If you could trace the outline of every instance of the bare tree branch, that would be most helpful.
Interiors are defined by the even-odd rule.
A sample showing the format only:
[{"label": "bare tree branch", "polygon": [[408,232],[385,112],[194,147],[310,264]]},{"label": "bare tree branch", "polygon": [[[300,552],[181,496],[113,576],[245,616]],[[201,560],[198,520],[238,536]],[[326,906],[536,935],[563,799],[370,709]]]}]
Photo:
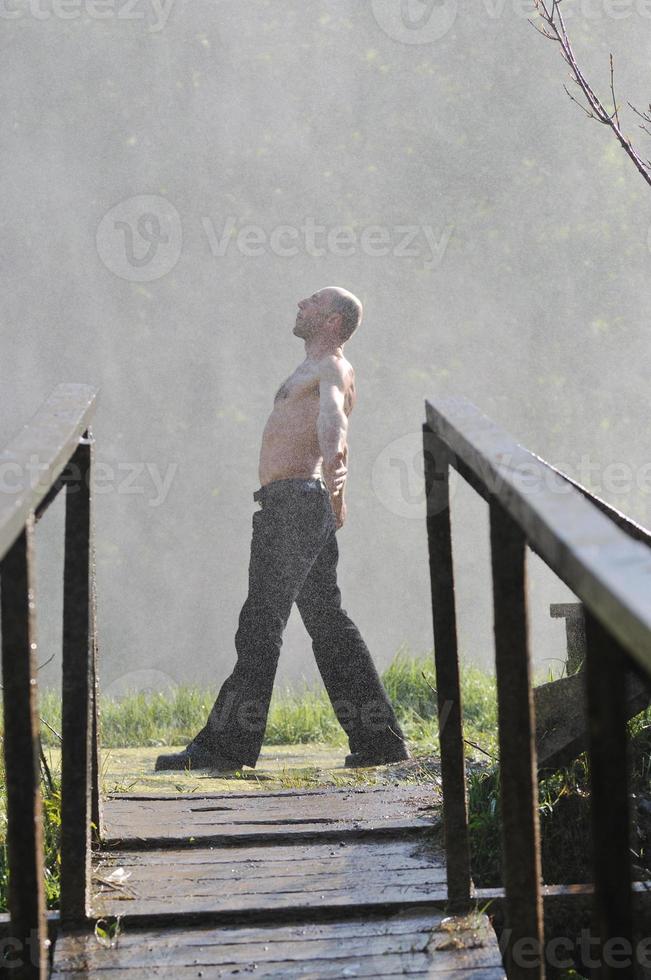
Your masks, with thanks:
[{"label": "bare tree branch", "polygon": [[[563,58],[570,68],[572,80],[577,84],[587,104],[587,108],[564,86],[566,93],[588,116],[609,127],[624,150],[646,182],[651,186],[651,162],[643,159],[621,128],[620,119],[615,93],[613,57],[610,53],[610,88],[613,104],[613,111],[609,112],[591,86],[577,63],[560,8],[561,0],[534,0],[535,7],[544,25],[542,28],[530,21],[536,30],[547,38],[557,43]],[[646,122],[651,124],[651,104],[648,113],[639,111],[629,103],[631,109]],[[650,135],[650,130],[641,124],[640,128]]]}]

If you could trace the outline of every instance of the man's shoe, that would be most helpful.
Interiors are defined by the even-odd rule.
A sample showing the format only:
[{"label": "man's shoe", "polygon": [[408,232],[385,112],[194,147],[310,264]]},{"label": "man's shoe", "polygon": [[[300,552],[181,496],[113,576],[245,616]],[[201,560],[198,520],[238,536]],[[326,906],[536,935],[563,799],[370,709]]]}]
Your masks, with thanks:
[{"label": "man's shoe", "polygon": [[363,752],[354,752],[346,756],[344,765],[348,768],[366,767],[370,767],[400,762],[410,760],[412,756],[406,744],[402,743],[401,745],[393,746],[382,751],[371,750]]},{"label": "man's shoe", "polygon": [[194,746],[189,746],[180,753],[158,755],[155,765],[155,771],[170,770],[196,769],[203,768],[217,769],[223,772],[232,772],[241,769],[242,764],[218,754],[209,752]]}]

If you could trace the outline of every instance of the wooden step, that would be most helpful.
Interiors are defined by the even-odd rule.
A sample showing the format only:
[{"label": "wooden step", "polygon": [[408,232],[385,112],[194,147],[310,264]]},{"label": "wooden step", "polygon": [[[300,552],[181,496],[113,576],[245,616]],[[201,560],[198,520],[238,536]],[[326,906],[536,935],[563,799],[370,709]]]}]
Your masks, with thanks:
[{"label": "wooden step", "polygon": [[[161,850],[104,852],[94,866],[92,914],[99,917],[120,915],[134,921],[174,914],[187,918],[204,916],[223,921],[247,915],[257,916],[286,910],[291,917],[297,908],[304,910],[386,906],[409,903],[446,902],[445,863],[440,841],[430,844],[412,839],[362,842],[344,839],[338,843],[309,842],[285,846],[270,844],[242,847]],[[123,887],[114,879],[120,868],[125,874]]]},{"label": "wooden step", "polygon": [[343,835],[392,835],[398,833],[419,833],[430,828],[438,820],[439,806],[431,787],[415,785],[372,790],[344,789],[313,792],[291,791],[270,793],[218,794],[188,794],[156,797],[123,795],[110,797],[104,804],[103,821],[103,843],[106,848],[139,849],[146,845],[154,847],[203,846],[208,843],[233,845],[274,840],[337,840]]},{"label": "wooden step", "polygon": [[159,976],[182,980],[201,977],[205,980],[248,976],[290,980],[317,978],[434,976],[439,980],[504,980],[505,976],[495,935],[485,916],[478,915],[470,922],[458,921],[454,929],[441,911],[409,912],[397,914],[337,919],[328,922],[278,925],[170,927],[164,931],[126,929],[113,949],[102,947],[92,935],[66,935],[56,943],[52,976],[57,978],[104,977],[108,980],[131,980]]}]

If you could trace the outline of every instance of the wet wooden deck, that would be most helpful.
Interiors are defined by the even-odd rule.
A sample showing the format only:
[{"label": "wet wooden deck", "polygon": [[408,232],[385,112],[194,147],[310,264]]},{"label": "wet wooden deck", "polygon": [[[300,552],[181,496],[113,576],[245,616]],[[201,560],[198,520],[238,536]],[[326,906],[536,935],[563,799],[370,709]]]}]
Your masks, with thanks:
[{"label": "wet wooden deck", "polygon": [[103,847],[95,856],[93,882],[93,917],[110,919],[120,916],[120,934],[111,948],[84,932],[62,934],[55,943],[53,977],[105,977],[111,980],[152,976],[213,978],[246,975],[281,978],[306,977],[470,976],[475,980],[497,980],[504,975],[496,939],[485,915],[455,921],[445,917],[446,878],[438,815],[429,785],[315,790],[145,796],[116,795],[105,801]]}]

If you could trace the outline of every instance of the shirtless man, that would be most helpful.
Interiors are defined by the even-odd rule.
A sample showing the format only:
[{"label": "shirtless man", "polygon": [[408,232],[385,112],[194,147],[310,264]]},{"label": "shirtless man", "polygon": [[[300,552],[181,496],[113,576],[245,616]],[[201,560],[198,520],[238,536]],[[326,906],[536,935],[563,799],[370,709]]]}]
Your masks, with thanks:
[{"label": "shirtless man", "polygon": [[231,676],[225,681],[205,725],[182,753],[158,756],[156,770],[201,767],[230,771],[256,764],[263,738],[284,629],[295,601],[311,639],[316,662],[339,721],[348,736],[351,751],[344,762],[348,766],[369,766],[410,758],[402,732],[363,639],[342,605],[336,575],[338,548],[335,534],[346,520],[345,485],[348,467],[347,421],[356,401],[354,370],[343,354],[343,346],[362,321],[362,304],[352,293],[338,287],[327,287],[300,301],[293,333],[304,341],[306,357],[276,393],[273,409],[264,429],[259,464],[260,489],[253,496],[262,506],[253,516],[248,596],[241,611],[235,641],[238,660]]}]

